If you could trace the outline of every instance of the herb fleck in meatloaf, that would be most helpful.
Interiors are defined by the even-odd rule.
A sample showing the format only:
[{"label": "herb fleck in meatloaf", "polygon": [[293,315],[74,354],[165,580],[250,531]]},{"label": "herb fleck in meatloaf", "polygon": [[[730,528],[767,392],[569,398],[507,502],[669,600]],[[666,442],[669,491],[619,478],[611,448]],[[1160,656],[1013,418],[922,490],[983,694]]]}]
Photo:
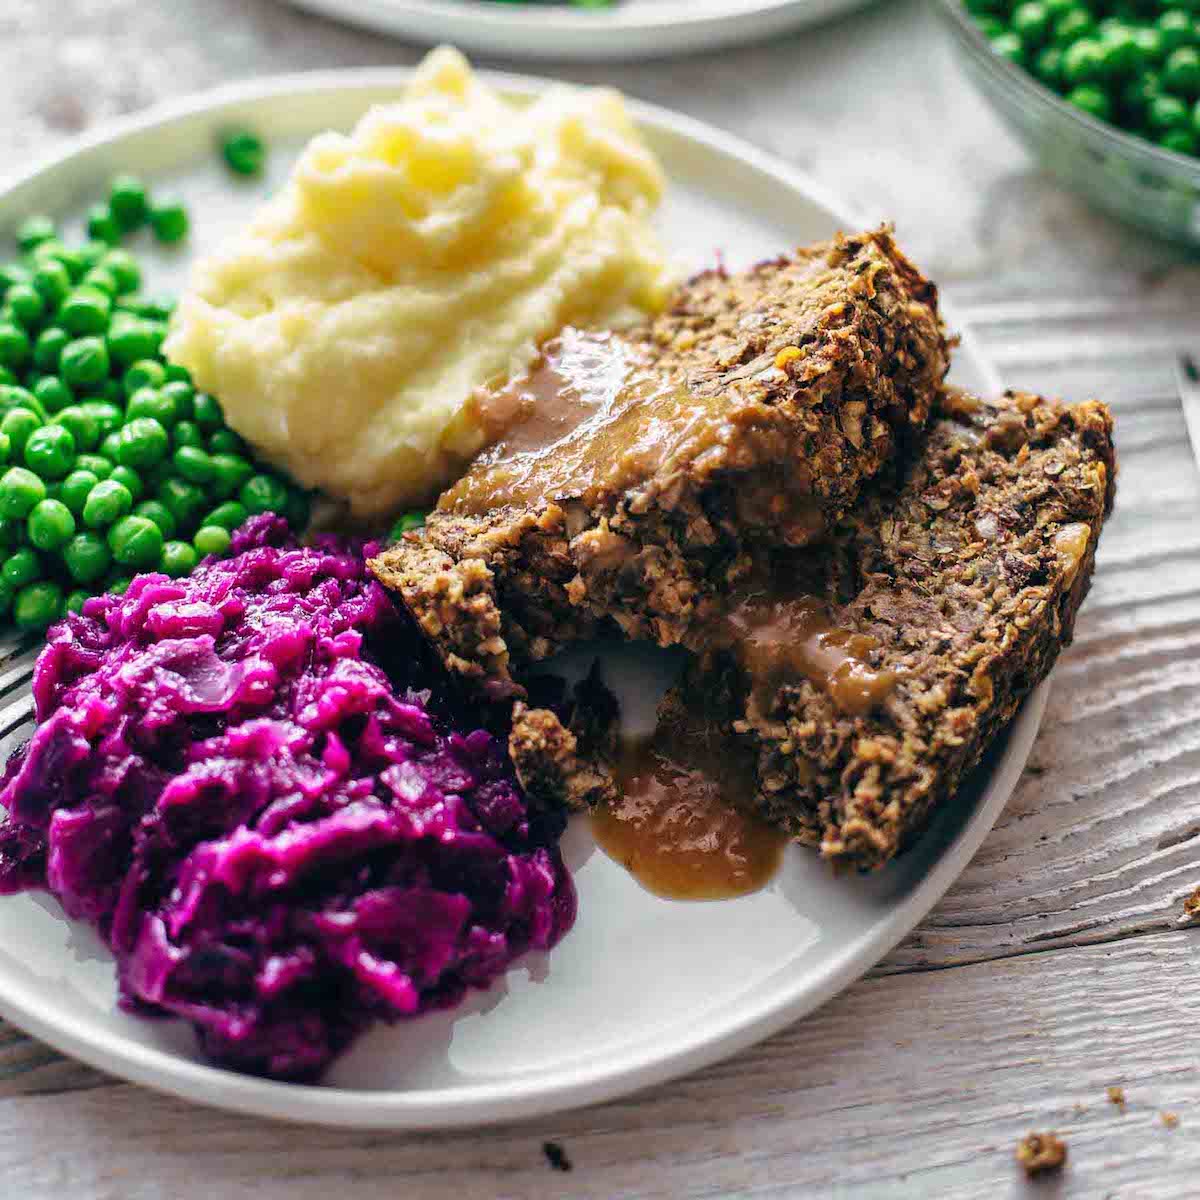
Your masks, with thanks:
[{"label": "herb fleck in meatloaf", "polygon": [[835,528],[825,546],[772,564],[773,594],[823,600],[829,623],[860,657],[858,676],[886,693],[881,704],[857,715],[833,701],[837,689],[818,676],[775,683],[752,678],[737,647],[715,648],[696,662],[694,680],[722,706],[733,730],[758,746],[759,804],[767,815],[834,861],[874,868],[890,859],[954,791],[1030,690],[1047,675],[1060,649],[1071,641],[1074,619],[1089,585],[1098,535],[1112,503],[1115,468],[1110,413],[1096,401],[1070,407],[1020,392],[987,402],[949,391],[915,461],[892,482],[875,487]]},{"label": "herb fleck in meatloaf", "polygon": [[[665,645],[686,641],[687,631],[729,592],[757,545],[804,544],[842,515],[908,436],[923,426],[948,363],[935,289],[898,250],[887,228],[823,243],[734,275],[709,271],[681,289],[670,311],[623,337],[631,353],[663,384],[664,412],[681,413],[680,396],[705,413],[701,436],[683,415],[654,422],[644,410],[628,459],[645,468],[622,476],[620,489],[542,494],[534,502],[478,507],[480,479],[465,478],[471,511],[454,507],[450,491],[421,532],[409,535],[370,564],[382,583],[399,593],[450,669],[494,697],[521,692],[511,673],[570,641],[612,628]],[[576,450],[596,425],[586,422],[569,435]],[[661,437],[654,454],[643,454],[649,434]]]}]

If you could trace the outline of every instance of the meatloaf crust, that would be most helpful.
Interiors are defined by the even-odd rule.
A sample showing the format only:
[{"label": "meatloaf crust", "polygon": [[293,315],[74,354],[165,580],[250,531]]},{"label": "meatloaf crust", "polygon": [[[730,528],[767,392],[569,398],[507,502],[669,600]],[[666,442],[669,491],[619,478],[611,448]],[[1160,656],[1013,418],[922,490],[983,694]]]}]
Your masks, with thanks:
[{"label": "meatloaf crust", "polygon": [[834,626],[873,638],[870,668],[899,677],[881,706],[865,715],[846,715],[822,688],[805,679],[777,686],[766,701],[727,650],[716,650],[696,660],[690,684],[716,697],[737,736],[752,740],[758,755],[759,804],[766,815],[835,862],[872,869],[891,859],[946,801],[1072,638],[1074,619],[1090,583],[1098,537],[1113,500],[1115,469],[1111,414],[1096,401],[1069,406],[1020,392],[987,401],[947,391],[921,451],[906,472],[873,489],[834,529],[826,546],[772,565],[787,570],[788,590],[824,600]]},{"label": "meatloaf crust", "polygon": [[688,631],[727,593],[759,545],[803,544],[838,519],[913,433],[923,427],[948,364],[948,346],[938,311],[936,290],[900,252],[886,227],[820,244],[733,275],[714,270],[682,287],[669,311],[627,335],[666,378],[729,406],[720,438],[622,490],[587,503],[573,495],[548,495],[529,507],[501,507],[480,515],[441,510],[370,564],[380,582],[400,595],[450,671],[493,697],[521,694],[513,673],[570,641],[615,629],[665,645],[686,643]]}]

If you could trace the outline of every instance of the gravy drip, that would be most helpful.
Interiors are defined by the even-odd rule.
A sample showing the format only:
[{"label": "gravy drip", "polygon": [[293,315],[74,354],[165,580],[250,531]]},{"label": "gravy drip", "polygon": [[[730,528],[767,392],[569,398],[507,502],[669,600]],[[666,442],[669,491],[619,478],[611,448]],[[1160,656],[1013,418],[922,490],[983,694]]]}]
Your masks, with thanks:
[{"label": "gravy drip", "polygon": [[751,704],[762,713],[768,710],[779,687],[797,679],[806,679],[826,693],[841,712],[853,716],[864,716],[884,702],[901,677],[898,672],[877,670],[870,665],[869,653],[880,645],[876,638],[832,625],[825,605],[809,595],[776,595],[758,592],[741,601],[725,616],[717,641],[733,651],[751,681]]},{"label": "gravy drip", "polygon": [[527,375],[491,393],[482,393],[473,401],[491,445],[476,458],[467,473],[440,497],[438,509],[476,515],[505,505],[527,507],[543,499],[577,497],[592,505],[599,496],[620,492],[648,478],[687,447],[713,445],[721,440],[728,403],[718,395],[701,395],[652,371],[639,350],[615,333],[568,328],[545,346],[538,362]]},{"label": "gravy drip", "polygon": [[727,899],[764,888],[779,866],[788,836],[749,811],[748,802],[755,792],[754,766],[748,751],[701,715],[686,713],[662,719],[652,736],[626,745],[615,774],[623,799],[594,812],[591,818],[596,843],[650,891],[665,898],[687,900]]}]

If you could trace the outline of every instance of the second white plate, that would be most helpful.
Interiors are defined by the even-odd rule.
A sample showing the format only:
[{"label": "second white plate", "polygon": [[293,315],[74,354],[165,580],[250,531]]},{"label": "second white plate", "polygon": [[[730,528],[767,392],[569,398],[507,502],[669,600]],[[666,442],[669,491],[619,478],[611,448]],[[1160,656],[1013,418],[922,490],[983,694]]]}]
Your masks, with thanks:
[{"label": "second white plate", "polygon": [[450,42],[465,50],[519,59],[549,59],[583,61],[627,61],[685,54],[744,44],[808,27],[871,2],[867,0],[618,0],[611,8],[590,8],[540,2],[507,3],[496,0],[290,0],[296,6],[362,26],[427,44]]},{"label": "second white plate", "polygon": [[[785,1026],[854,981],[920,921],[969,861],[1011,794],[1035,735],[1045,702],[1045,686],[1027,702],[1005,741],[911,852],[871,878],[837,878],[810,852],[792,847],[773,885],[750,897],[718,903],[676,903],[653,897],[595,847],[583,822],[569,830],[565,850],[579,889],[579,923],[552,954],[523,960],[502,983],[459,1009],[371,1033],[337,1064],[323,1086],[287,1085],[231,1074],[203,1062],[184,1023],[142,1021],[117,1010],[111,958],[87,928],[66,921],[50,897],[28,895],[0,900],[0,1013],[54,1046],[105,1070],[197,1101],[275,1117],[340,1125],[429,1128],[511,1119],[609,1098],[707,1064]],[[194,232],[189,247],[172,253],[137,245],[152,267],[151,288],[178,288],[187,261],[241,221],[283,175],[301,141],[324,128],[348,128],[367,107],[397,96],[406,73],[377,70],[274,79],[215,93],[103,131],[0,191],[0,233],[32,211],[48,211],[72,225],[118,170],[140,172],[155,188],[176,190],[191,206]],[[854,224],[853,218],[804,176],[739,142],[675,114],[635,104],[631,110],[672,181],[661,227],[678,258],[696,268],[712,264],[718,251],[735,267]],[[232,181],[215,161],[214,134],[229,121],[249,122],[267,138],[272,150],[270,177],[248,185]],[[29,693],[11,663],[0,663],[0,728],[9,751],[29,712]],[[991,389],[995,380],[968,340],[958,352],[954,377],[968,387]],[[612,654],[611,671],[628,681],[641,654]],[[541,83],[505,77],[503,87],[527,96]]]}]

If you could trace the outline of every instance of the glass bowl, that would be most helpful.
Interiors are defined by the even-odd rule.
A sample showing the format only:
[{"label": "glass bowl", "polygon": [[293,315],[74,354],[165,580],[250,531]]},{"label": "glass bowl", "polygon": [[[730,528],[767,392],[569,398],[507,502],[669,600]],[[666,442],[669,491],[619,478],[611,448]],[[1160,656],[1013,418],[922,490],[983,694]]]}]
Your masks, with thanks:
[{"label": "glass bowl", "polygon": [[958,0],[932,0],[948,29],[969,77],[1046,168],[1101,209],[1162,236],[1200,247],[1200,159],[1161,148],[1082,112],[1036,80],[1029,72],[995,53]]}]

